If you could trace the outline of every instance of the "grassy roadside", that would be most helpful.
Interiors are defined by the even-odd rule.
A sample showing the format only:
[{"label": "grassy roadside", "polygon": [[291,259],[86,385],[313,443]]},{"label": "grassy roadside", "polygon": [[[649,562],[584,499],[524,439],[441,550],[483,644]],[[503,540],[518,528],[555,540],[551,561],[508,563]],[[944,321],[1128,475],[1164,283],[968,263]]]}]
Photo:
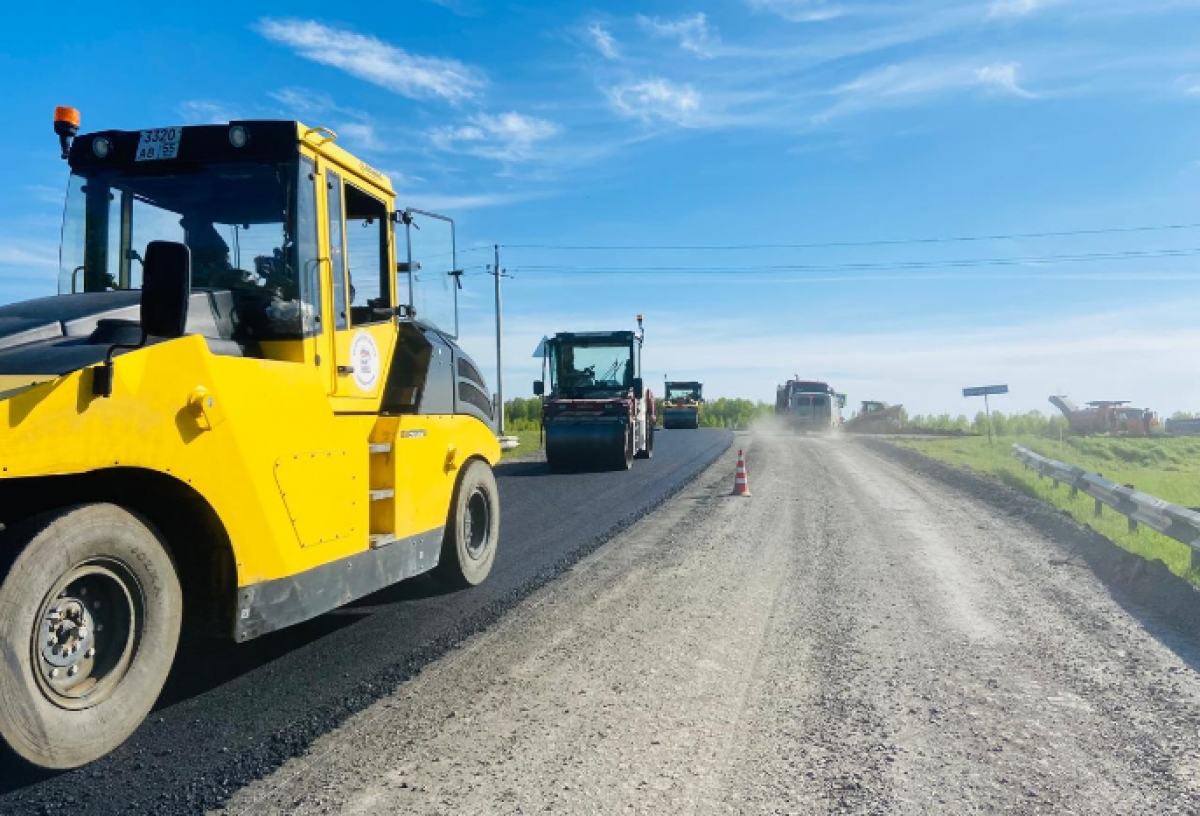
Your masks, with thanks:
[{"label": "grassy roadside", "polygon": [[1093,517],[1094,500],[1082,493],[1072,500],[1067,486],[1054,487],[1051,479],[1040,480],[1035,472],[1027,471],[1011,454],[1011,444],[1017,443],[1048,457],[1095,472],[1122,484],[1133,484],[1138,489],[1174,503],[1190,507],[1200,506],[1200,438],[1169,438],[1149,440],[1098,438],[1069,438],[1061,442],[1038,437],[1000,437],[990,446],[986,438],[963,438],[919,440],[896,440],[896,444],[908,447],[952,465],[987,475],[1009,486],[1054,505],[1126,549],[1144,557],[1163,561],[1173,572],[1200,586],[1200,570],[1192,569],[1189,547],[1143,526],[1130,534],[1125,518],[1106,507],[1101,518]]},{"label": "grassy roadside", "polygon": [[530,453],[539,449],[539,430],[535,428],[532,430],[508,431],[508,434],[518,437],[520,442],[517,448],[503,453],[503,458],[506,459]]}]

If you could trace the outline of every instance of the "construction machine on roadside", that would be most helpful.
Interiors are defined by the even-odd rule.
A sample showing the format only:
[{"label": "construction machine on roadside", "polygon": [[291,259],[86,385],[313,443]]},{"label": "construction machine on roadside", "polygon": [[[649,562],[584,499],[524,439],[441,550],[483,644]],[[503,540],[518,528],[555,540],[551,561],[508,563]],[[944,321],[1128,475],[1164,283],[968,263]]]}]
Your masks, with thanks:
[{"label": "construction machine on roadside", "polygon": [[662,407],[664,429],[698,429],[703,403],[703,384],[695,381],[665,381],[664,386],[664,396]]},{"label": "construction machine on roadside", "polygon": [[846,432],[868,434],[898,432],[902,427],[903,405],[889,405],[880,401],[862,401],[860,411],[842,425]]},{"label": "construction machine on roadside", "polygon": [[1116,436],[1144,438],[1154,435],[1159,429],[1158,415],[1152,410],[1132,407],[1127,400],[1101,400],[1088,402],[1084,408],[1079,408],[1066,396],[1056,395],[1049,397],[1049,401],[1066,417],[1071,434],[1083,436],[1107,433]]},{"label": "construction machine on roadside", "polygon": [[398,205],[388,177],[339,147],[334,132],[289,121],[251,121],[78,135],[78,112],[60,108],[55,123],[70,169],[64,214],[59,295],[0,307],[0,721],[0,741],[33,766],[63,770],[93,761],[123,743],[152,708],[171,667],[184,620],[242,643],[307,619],[409,577],[432,572],[450,587],[478,585],[493,568],[499,533],[499,498],[492,467],[500,457],[488,388],[472,360],[459,347],[453,221]]},{"label": "construction machine on roadside", "polygon": [[550,389],[547,395],[545,379],[534,382],[534,394],[544,397],[542,418],[547,462],[553,470],[586,469],[630,469],[635,458],[649,458],[653,455],[656,408],[653,394],[644,386],[641,374],[641,353],[644,340],[642,315],[637,316],[638,331],[559,333],[543,340],[540,349],[544,371],[548,372]]}]

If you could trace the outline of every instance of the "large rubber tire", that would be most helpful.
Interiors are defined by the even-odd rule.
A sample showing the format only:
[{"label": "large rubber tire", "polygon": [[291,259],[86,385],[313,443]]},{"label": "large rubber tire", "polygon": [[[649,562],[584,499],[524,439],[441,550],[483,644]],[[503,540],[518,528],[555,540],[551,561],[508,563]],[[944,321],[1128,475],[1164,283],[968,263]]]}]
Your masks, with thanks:
[{"label": "large rubber tire", "polygon": [[655,428],[653,423],[647,423],[646,435],[646,448],[636,453],[636,458],[643,459],[649,459],[653,457],[654,438]]},{"label": "large rubber tire", "polygon": [[113,504],[90,504],[39,516],[6,531],[0,541],[0,720],[0,738],[13,753],[34,766],[58,770],[79,767],[110,753],[132,735],[156,702],[172,664],[178,643],[183,609],[182,593],[173,561],[155,532],[137,516]]},{"label": "large rubber tire", "polygon": [[613,467],[617,470],[628,470],[632,468],[635,452],[634,448],[635,441],[632,423],[625,424],[625,433],[620,443],[620,447],[614,444],[613,457]]},{"label": "large rubber tire", "polygon": [[500,509],[498,488],[491,467],[482,460],[471,460],[460,474],[448,515],[441,554],[434,576],[446,586],[461,589],[479,585],[486,579],[494,564],[500,532]]}]

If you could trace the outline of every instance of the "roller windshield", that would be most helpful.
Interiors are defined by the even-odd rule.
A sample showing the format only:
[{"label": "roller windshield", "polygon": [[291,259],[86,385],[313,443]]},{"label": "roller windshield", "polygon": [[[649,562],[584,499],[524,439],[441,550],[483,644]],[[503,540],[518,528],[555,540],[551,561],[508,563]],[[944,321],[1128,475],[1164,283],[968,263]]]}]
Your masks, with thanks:
[{"label": "roller windshield", "polygon": [[140,289],[142,257],[149,242],[159,240],[182,242],[191,249],[193,288],[231,290],[240,314],[248,317],[243,332],[258,339],[286,339],[313,333],[317,323],[318,269],[315,223],[315,195],[306,162],[288,161],[276,163],[238,162],[196,164],[142,172],[117,169],[76,170],[71,176],[65,208],[59,282],[59,294]]},{"label": "roller windshield", "polygon": [[692,383],[667,383],[665,393],[665,399],[668,401],[699,401],[701,398],[701,390],[699,385]]},{"label": "roller windshield", "polygon": [[623,392],[632,387],[634,378],[632,349],[629,343],[572,341],[551,343],[551,365],[552,387],[558,392],[569,395],[598,394]]}]

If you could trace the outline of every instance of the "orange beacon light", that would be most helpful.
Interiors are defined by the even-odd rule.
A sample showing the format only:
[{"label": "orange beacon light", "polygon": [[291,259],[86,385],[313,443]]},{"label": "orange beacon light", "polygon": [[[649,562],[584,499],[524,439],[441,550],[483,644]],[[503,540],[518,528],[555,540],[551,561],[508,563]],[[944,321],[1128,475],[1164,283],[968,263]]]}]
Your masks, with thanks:
[{"label": "orange beacon light", "polygon": [[80,126],[81,118],[78,110],[70,107],[60,106],[55,108],[54,121],[54,130],[59,137],[63,160],[68,158],[71,141],[77,134]]}]

